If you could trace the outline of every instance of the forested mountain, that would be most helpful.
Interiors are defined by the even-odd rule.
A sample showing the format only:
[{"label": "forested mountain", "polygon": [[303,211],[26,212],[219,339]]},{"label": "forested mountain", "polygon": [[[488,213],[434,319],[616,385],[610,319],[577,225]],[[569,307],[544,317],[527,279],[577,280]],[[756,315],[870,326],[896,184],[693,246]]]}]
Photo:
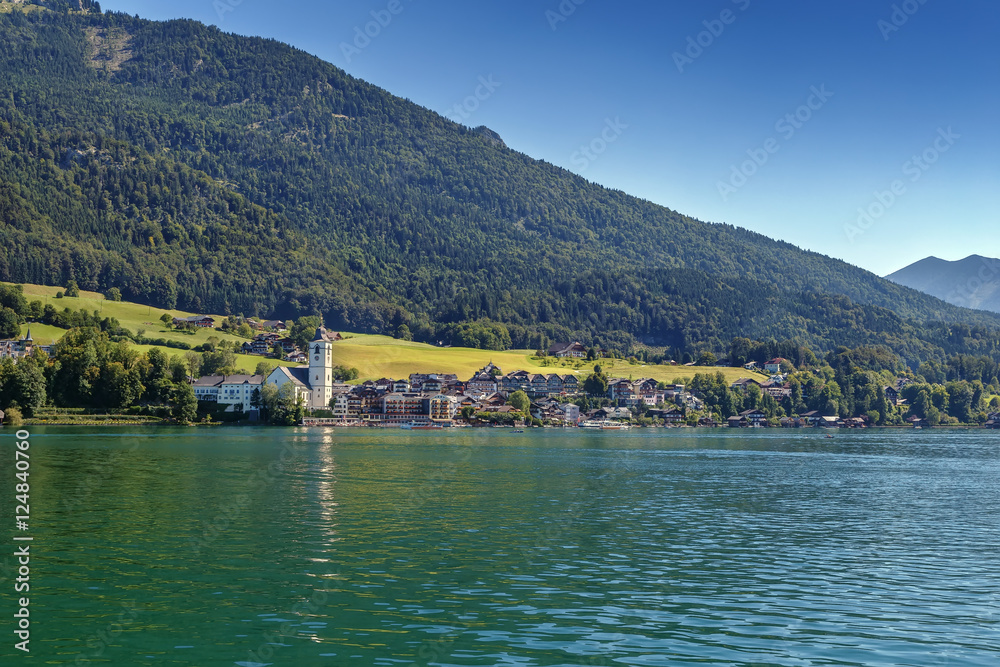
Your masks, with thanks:
[{"label": "forested mountain", "polygon": [[929,257],[919,261],[889,275],[887,279],[899,284],[927,293],[955,305],[1000,313],[1000,259],[973,255],[957,261],[949,261],[934,257]]},{"label": "forested mountain", "polygon": [[463,323],[503,324],[517,347],[539,347],[548,339],[571,339],[621,348],[642,344],[686,351],[725,350],[733,337],[799,339],[821,351],[841,345],[885,344],[912,362],[957,353],[1000,355],[999,316],[963,310],[836,260],[727,225],[708,224],[588,181],[508,148],[485,128],[469,129],[348,75],[328,63],[276,41],[236,36],[190,21],[151,22],[121,14],[73,11],[52,2],[49,9],[0,13],[0,280],[62,285],[72,277],[85,289],[120,288],[127,299],[190,310],[287,317],[319,313],[331,327],[388,334],[405,323],[419,340],[449,340]]}]

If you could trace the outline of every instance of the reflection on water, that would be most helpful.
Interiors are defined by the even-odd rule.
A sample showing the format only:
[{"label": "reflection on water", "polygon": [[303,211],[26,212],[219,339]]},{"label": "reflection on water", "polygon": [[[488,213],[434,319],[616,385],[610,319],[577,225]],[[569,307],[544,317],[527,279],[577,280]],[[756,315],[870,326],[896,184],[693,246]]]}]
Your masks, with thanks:
[{"label": "reflection on water", "polygon": [[[810,431],[747,433],[644,430],[622,433],[472,431],[432,432],[234,429],[121,431],[47,428],[33,432],[32,656],[50,664],[193,665],[995,665],[999,650],[1000,446],[990,433],[892,431],[839,434],[832,441]],[[14,490],[5,474],[0,490],[8,498]],[[4,642],[0,656],[12,656],[12,642]]]}]

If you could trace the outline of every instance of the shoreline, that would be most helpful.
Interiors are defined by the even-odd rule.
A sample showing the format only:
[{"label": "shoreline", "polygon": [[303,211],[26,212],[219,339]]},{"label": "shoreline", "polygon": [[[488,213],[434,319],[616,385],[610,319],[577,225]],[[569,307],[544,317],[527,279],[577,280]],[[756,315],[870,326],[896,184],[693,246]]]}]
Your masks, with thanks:
[{"label": "shoreline", "polygon": [[[0,424],[0,433],[4,427],[13,429],[27,427],[50,426],[114,426],[187,427],[258,427],[271,429],[282,428],[311,428],[358,429],[378,428],[380,430],[407,430],[400,427],[377,427],[365,425],[352,425],[344,426],[333,424],[313,425],[277,426],[263,423],[203,422],[194,422],[187,424],[181,424],[167,420],[153,421],[115,420],[59,421],[24,419],[18,427]],[[875,426],[860,428],[797,427],[790,428],[776,427],[731,428],[724,425],[716,426],[656,426],[630,425],[630,429],[648,430],[652,429],[671,430],[677,429],[743,431],[813,431],[828,432],[882,430],[891,429],[930,430],[994,430],[979,424],[953,424],[916,428],[907,424]],[[520,426],[464,426],[443,427],[444,432],[454,429],[474,429],[478,430],[515,429],[574,430],[589,431],[576,426],[544,426],[540,427]]]}]

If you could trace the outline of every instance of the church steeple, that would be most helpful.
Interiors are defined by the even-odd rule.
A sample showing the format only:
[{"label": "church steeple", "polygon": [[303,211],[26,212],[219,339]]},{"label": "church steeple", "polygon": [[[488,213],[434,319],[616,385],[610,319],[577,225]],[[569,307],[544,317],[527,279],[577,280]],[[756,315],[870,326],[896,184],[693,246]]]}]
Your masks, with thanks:
[{"label": "church steeple", "polygon": [[324,327],[319,327],[313,339],[308,345],[309,365],[309,382],[312,393],[312,409],[326,409],[332,394],[332,337]]}]

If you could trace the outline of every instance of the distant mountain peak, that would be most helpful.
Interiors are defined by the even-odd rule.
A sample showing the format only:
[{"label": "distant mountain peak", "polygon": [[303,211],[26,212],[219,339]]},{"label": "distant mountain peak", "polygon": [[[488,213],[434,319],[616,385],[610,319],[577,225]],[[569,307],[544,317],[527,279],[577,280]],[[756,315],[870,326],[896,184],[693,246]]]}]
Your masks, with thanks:
[{"label": "distant mountain peak", "polygon": [[931,256],[914,263],[887,276],[887,279],[904,286],[913,288],[942,299],[954,305],[981,310],[1000,312],[1000,259],[991,258],[976,254],[971,254],[963,259],[951,261]]}]

